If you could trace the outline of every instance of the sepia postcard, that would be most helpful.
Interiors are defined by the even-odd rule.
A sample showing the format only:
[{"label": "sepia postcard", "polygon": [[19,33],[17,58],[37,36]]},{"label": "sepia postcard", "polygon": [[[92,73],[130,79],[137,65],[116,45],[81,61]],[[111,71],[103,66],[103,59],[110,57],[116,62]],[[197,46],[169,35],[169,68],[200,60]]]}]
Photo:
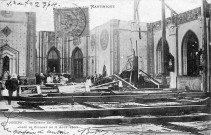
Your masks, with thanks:
[{"label": "sepia postcard", "polygon": [[191,134],[208,135],[211,131],[210,97],[211,83],[211,36],[210,32],[211,18],[211,0],[0,0],[0,135],[158,135],[182,135]]}]

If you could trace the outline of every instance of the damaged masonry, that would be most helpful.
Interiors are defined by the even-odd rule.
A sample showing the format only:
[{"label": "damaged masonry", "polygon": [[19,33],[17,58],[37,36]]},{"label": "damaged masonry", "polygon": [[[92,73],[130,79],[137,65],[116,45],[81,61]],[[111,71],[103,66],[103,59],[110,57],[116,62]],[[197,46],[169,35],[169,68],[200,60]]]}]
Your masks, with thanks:
[{"label": "damaged masonry", "polygon": [[[155,0],[160,7],[159,11],[161,15],[160,20],[149,22],[142,22],[142,14],[139,13],[145,0],[124,1],[121,8],[132,3],[133,21],[127,21],[123,18],[119,19],[112,18],[94,27],[92,23],[96,21],[93,16],[97,17],[96,10],[106,15],[102,10],[110,11],[119,10],[120,1],[101,3],[96,2],[72,3],[68,6],[69,2],[54,2],[54,6],[48,5],[49,17],[52,13],[53,23],[53,31],[36,30],[41,19],[38,11],[32,11],[12,10],[12,6],[25,6],[4,3],[7,7],[0,10],[0,86],[1,90],[0,109],[1,124],[0,129],[4,135],[11,134],[102,134],[180,134],[209,134],[211,130],[210,98],[211,82],[211,77],[210,14],[211,8],[208,0],[201,0],[201,6],[179,13],[168,0]],[[31,4],[26,6],[37,8],[45,8],[35,6],[43,3],[30,0]],[[125,13],[120,11],[119,16]],[[180,2],[181,5],[186,3]]]}]

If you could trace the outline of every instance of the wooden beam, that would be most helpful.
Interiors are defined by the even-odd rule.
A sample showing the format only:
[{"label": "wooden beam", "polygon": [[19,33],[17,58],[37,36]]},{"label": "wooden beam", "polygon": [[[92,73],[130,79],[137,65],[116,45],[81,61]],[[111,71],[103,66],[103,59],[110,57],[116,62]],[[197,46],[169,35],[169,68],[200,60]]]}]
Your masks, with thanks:
[{"label": "wooden beam", "polygon": [[[167,4],[164,2],[165,6],[171,10],[174,14],[178,15],[178,13]],[[162,0],[160,0],[160,1],[161,1]]]},{"label": "wooden beam", "polygon": [[[190,115],[174,116],[155,116],[137,117],[130,117],[114,118],[116,117],[110,118],[86,118],[68,119],[68,123],[71,124],[101,124],[105,125],[118,124],[124,123],[125,124],[132,124],[149,123],[156,123],[156,125],[159,121],[161,124],[165,122],[186,122],[203,121],[209,121],[211,117],[211,115],[210,114],[196,115],[192,114],[194,115]],[[188,131],[190,131],[190,129],[194,129],[190,127]],[[187,128],[183,128],[183,130],[186,129],[187,131]],[[192,131],[193,132],[197,130]],[[63,122],[66,120],[62,121]]]},{"label": "wooden beam", "polygon": [[[203,105],[185,105],[183,106],[166,106],[146,107],[126,108],[121,108],[101,109],[94,109],[82,110],[62,111],[41,111],[43,110],[38,111],[34,111],[26,112],[27,111],[21,112],[13,112],[14,115],[17,114],[17,116],[31,117],[39,119],[66,118],[96,118],[110,116],[123,116],[127,117],[147,115],[157,115],[155,116],[172,114],[177,115],[179,114],[177,113],[188,114],[191,112],[199,112],[197,111],[203,112],[207,112],[207,106]],[[184,120],[184,118],[177,116],[172,117],[168,117],[166,116],[165,119],[167,121],[191,121],[198,120],[198,118],[196,117],[186,116],[186,120]],[[155,117],[153,121],[161,121],[162,119],[158,117]],[[211,116],[210,115],[206,115],[206,119]],[[12,113],[10,112],[4,112],[7,113]],[[139,119],[142,120],[144,119]]]},{"label": "wooden beam", "polygon": [[137,88],[123,79],[118,76],[114,74],[113,75],[113,76],[120,80],[131,87],[135,89],[137,89]]},{"label": "wooden beam", "polygon": [[202,40],[203,56],[203,63],[204,61],[203,69],[202,80],[203,88],[202,88],[205,93],[207,93],[208,92],[207,85],[208,84],[207,79],[207,72],[208,74],[207,67],[207,29],[206,14],[206,0],[202,0],[201,12],[202,16],[201,14],[202,20]]},{"label": "wooden beam", "polygon": [[[164,122],[162,123],[157,123],[165,127],[171,129],[179,131],[177,130],[179,130],[183,132],[185,131],[186,132],[191,132],[192,134],[203,135],[205,135],[200,133],[199,134],[199,130],[197,128],[184,126],[180,125],[173,124],[171,123]],[[210,120],[210,118],[206,118],[208,116],[204,115],[200,115],[200,116],[193,117],[195,118],[198,117],[196,118],[200,120],[198,121],[202,121],[203,119],[207,119],[204,121]],[[190,122],[188,121],[182,121],[185,122]],[[194,121],[189,121],[192,122]],[[204,116],[205,118],[203,118]],[[178,122],[177,120],[176,122]]]},{"label": "wooden beam", "polygon": [[165,51],[166,35],[166,28],[165,13],[165,7],[164,0],[161,0],[162,12],[162,19],[161,23],[162,31],[162,40],[161,55],[161,68],[162,80],[162,84],[164,88],[167,84],[166,75],[165,60],[165,55],[168,55],[164,53],[166,52]]},{"label": "wooden beam", "polygon": [[[108,93],[110,93],[110,90],[109,90],[105,88],[97,88],[99,89],[94,89],[90,90],[93,92],[85,92],[69,93],[48,93],[47,95],[48,97],[63,96],[100,96],[102,91],[103,93],[104,91]],[[116,95],[134,95],[147,94],[149,92],[150,94],[163,93],[163,94],[172,93],[172,91],[165,90],[165,91],[159,89],[155,91],[149,89],[149,90],[138,89],[133,91],[132,90],[130,91],[115,91],[114,89],[113,93],[114,91]]]},{"label": "wooden beam", "polygon": [[112,82],[106,83],[92,87],[93,88],[97,88],[108,85],[117,83],[119,81],[116,81]]},{"label": "wooden beam", "polygon": [[[189,93],[151,93],[147,93],[131,95],[114,95],[96,96],[98,95],[92,96],[73,96],[75,95],[69,96],[65,96],[47,97],[13,97],[13,100],[22,101],[53,101],[63,103],[72,103],[74,99],[74,102],[128,102],[130,101],[137,102],[145,100],[149,100],[149,99],[153,100],[157,100],[170,99],[178,97],[205,97],[206,95],[205,93],[201,92],[191,92]],[[6,100],[9,97],[5,97]]]}]

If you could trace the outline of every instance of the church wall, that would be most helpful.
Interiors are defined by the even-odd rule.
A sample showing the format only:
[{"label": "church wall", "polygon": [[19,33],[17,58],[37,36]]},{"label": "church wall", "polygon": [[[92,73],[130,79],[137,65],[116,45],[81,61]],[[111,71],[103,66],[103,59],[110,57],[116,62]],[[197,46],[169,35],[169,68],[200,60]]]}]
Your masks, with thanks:
[{"label": "church wall", "polygon": [[56,38],[55,41],[56,47],[60,53],[60,72],[64,72],[62,71],[63,67],[63,60],[62,62],[63,56],[63,44],[64,42],[62,38],[60,37]]},{"label": "church wall", "polygon": [[[202,38],[202,34],[201,32],[202,30],[200,26],[201,26],[201,21],[197,20],[196,20],[185,23],[181,24],[180,24],[178,28],[178,54],[179,70],[178,74],[181,75],[182,75],[182,45],[183,39],[187,31],[190,30],[194,32],[197,36],[199,41],[199,45],[201,49]],[[170,73],[170,77],[171,78],[167,77],[167,81],[169,81],[170,87],[175,88],[176,88],[176,52],[176,37],[175,33],[172,34],[169,30],[170,27],[167,27],[166,30],[166,39],[168,43],[169,47],[169,49],[170,53],[174,56],[175,62],[175,71]],[[155,67],[155,73],[158,74],[157,69],[157,47],[158,43],[162,36],[162,33],[161,28],[160,30],[154,31],[154,53],[155,59],[154,63]],[[172,78],[171,79],[171,80],[168,79]]]},{"label": "church wall", "polygon": [[98,39],[97,36],[98,38],[97,28],[92,30],[91,29],[90,36],[90,45],[88,46],[89,48],[89,59],[90,57],[89,65],[90,69],[89,67],[90,71],[89,69],[89,75],[91,76],[93,75],[94,77],[95,73],[95,72],[97,68],[96,69],[97,63],[97,49],[98,47],[96,43]]},{"label": "church wall", "polygon": [[95,70],[96,68],[96,73],[98,74],[102,74],[104,64],[106,67],[107,71],[107,75],[111,75],[110,61],[111,41],[111,34],[112,32],[110,28],[110,22],[107,23],[101,26],[96,28],[96,54],[95,52],[96,56],[96,66]]},{"label": "church wall", "polygon": [[87,63],[88,59],[89,58],[85,56],[88,56],[88,49],[87,51],[88,47],[87,49],[88,44],[89,40],[88,42],[88,37],[80,37],[80,43],[78,45],[74,45],[73,43],[73,50],[70,50],[72,53],[73,51],[77,46],[80,50],[81,48],[81,50],[83,54],[83,77],[86,77],[88,73],[87,71],[88,69]]},{"label": "church wall", "polygon": [[30,12],[28,12],[27,15],[27,58],[26,65],[27,63],[26,70],[26,75],[28,78],[28,83],[30,84],[34,84],[35,82],[35,76],[34,78],[35,72],[35,52],[36,36],[36,13]]},{"label": "church wall", "polygon": [[[118,20],[119,22],[119,27],[117,28],[119,36],[118,43],[119,48],[118,49],[119,54],[118,55],[119,67],[118,72],[120,73],[121,71],[126,69],[126,67],[125,67],[129,57],[127,57],[133,55],[133,49],[135,52],[135,56],[139,56],[138,60],[139,68],[146,72],[147,72],[147,51],[143,51],[146,50],[147,50],[147,24],[145,23],[138,23],[130,21],[129,22],[127,21]],[[140,27],[140,32],[139,30]],[[138,53],[137,51],[138,49]],[[115,36],[114,37],[115,39]]]},{"label": "church wall", "polygon": [[183,71],[182,62],[182,53],[183,47],[182,49],[183,43],[183,39],[187,31],[188,32],[190,30],[194,32],[196,35],[198,39],[199,45],[199,49],[202,48],[202,28],[201,21],[199,19],[187,23],[181,24],[179,27],[178,36],[178,47],[179,55],[178,53],[179,61],[179,72],[177,88],[182,89],[184,89],[186,85],[187,86],[191,89],[194,90],[201,90],[201,77],[193,77],[183,76],[182,69]]},{"label": "church wall", "polygon": [[128,61],[129,56],[132,56],[133,54],[133,49],[136,53],[135,43],[136,45],[136,37],[135,39],[132,35],[132,32],[131,31],[126,29],[123,29],[119,31],[120,45],[120,72],[126,69],[126,68],[130,68],[129,67],[125,67]]},{"label": "church wall", "polygon": [[[8,44],[10,47],[19,51],[19,55],[24,59],[20,59],[19,62],[21,64],[17,65],[13,65],[12,70],[11,68],[10,74],[15,73],[25,77],[26,73],[26,47],[27,24],[26,26],[27,21],[27,17],[25,13],[20,13],[20,14],[13,12],[10,13],[13,14],[11,17],[7,17],[2,14],[4,14],[2,10],[0,16],[1,20],[0,27],[1,30],[8,26],[11,31],[11,35],[10,33],[7,37],[2,33],[1,34],[1,47],[6,44]],[[19,58],[16,58],[16,60],[17,62]],[[20,52],[21,49],[25,50]],[[17,67],[15,69],[15,66],[19,66]]]},{"label": "church wall", "polygon": [[39,31],[41,32],[37,32],[37,35],[38,43],[36,44],[37,54],[38,70],[37,68],[36,73],[45,73],[45,75],[48,71],[47,70],[47,61],[48,53],[51,48],[55,46],[55,33],[50,31]]},{"label": "church wall", "polygon": [[120,40],[120,32],[119,27],[120,29],[121,21],[119,20],[114,19],[110,21],[111,30],[110,37],[110,64],[111,62],[110,67],[110,72],[111,70],[110,74],[118,74],[120,70],[120,52],[121,54],[120,50],[120,46],[121,48],[120,43],[121,45]]},{"label": "church wall", "polygon": [[[171,27],[167,27],[166,30],[166,40],[168,44],[169,48],[169,51],[173,56],[175,60],[176,63],[176,34],[175,32],[173,33],[169,31],[169,28]],[[158,64],[157,59],[158,61],[157,54],[157,49],[160,39],[161,41],[162,35],[162,30],[160,29],[156,31],[154,31],[154,61],[155,69],[154,67],[155,72],[154,70],[156,77],[159,73],[158,72]],[[167,84],[173,86],[171,87],[176,87],[176,70],[173,71],[175,72],[170,72],[170,76],[167,76]],[[176,66],[175,67],[176,69]]]},{"label": "church wall", "polygon": [[[189,30],[193,31],[196,35],[199,41],[199,48],[201,48],[202,44],[202,31],[200,18],[201,10],[200,8],[196,8],[187,12],[182,13],[178,15],[178,21],[177,19],[178,25],[178,69],[178,77],[177,75],[176,66],[177,68],[176,61],[176,27],[171,23],[176,21],[175,17],[166,19],[166,39],[168,43],[170,53],[174,56],[175,64],[175,68],[174,72],[170,72],[170,77],[167,77],[167,80],[170,85],[171,88],[185,88],[179,83],[184,83],[188,82],[188,80],[191,80],[190,77],[181,77],[183,76],[182,71],[183,70],[182,63],[182,52],[183,48],[182,47],[183,39],[185,35]],[[153,35],[154,51],[154,68],[155,74],[158,74],[157,69],[157,47],[158,43],[162,36],[161,21],[156,21],[158,22],[151,23]],[[201,87],[200,86],[200,77],[195,77],[193,80],[196,82],[194,79],[197,79],[197,86],[188,86],[193,89]],[[192,84],[193,81],[190,81],[190,82],[192,82],[187,84]]]},{"label": "church wall", "polygon": [[[107,23],[103,25],[99,26],[95,28],[91,31],[91,41],[90,52],[89,56],[92,57],[94,64],[91,62],[88,64],[92,67],[91,74],[95,75],[94,74],[95,70],[98,74],[102,74],[103,66],[105,63],[107,71],[107,75],[115,74],[119,74],[123,70],[125,70],[125,67],[128,60],[128,56],[132,55],[132,53],[134,49],[136,56],[137,54],[137,48],[139,51],[139,68],[147,72],[147,51],[143,51],[143,50],[147,50],[147,32],[146,23],[142,23],[141,26],[141,40],[139,37],[139,32],[137,28],[133,30],[132,26],[130,26],[134,24],[133,23],[125,21],[112,19],[114,20],[111,20]],[[101,41],[102,37],[101,35],[105,29],[110,30],[109,35],[109,36],[106,41],[108,40],[108,46],[104,48],[104,45],[102,48]],[[106,37],[105,34],[104,37]]]},{"label": "church wall", "polygon": [[47,64],[48,54],[52,47],[59,51],[58,52],[60,64],[60,72],[63,73],[69,73],[74,74],[73,63],[73,53],[76,48],[78,48],[82,51],[83,55],[83,77],[86,77],[88,73],[88,66],[86,65],[87,63],[88,57],[86,57],[89,52],[88,51],[86,47],[87,46],[89,46],[89,37],[84,37],[76,38],[76,39],[72,37],[59,37],[55,39],[55,32],[49,31],[42,31],[38,33],[37,38],[39,42],[36,46],[37,52],[38,69],[35,71],[38,73],[48,73]]},{"label": "church wall", "polygon": [[[0,36],[0,47],[2,47],[2,53],[3,55],[12,54],[8,57],[10,57],[10,74],[15,73],[25,78],[25,77],[29,78],[29,83],[33,83],[34,69],[35,65],[34,60],[35,62],[35,45],[36,41],[35,39],[36,21],[36,17],[35,13],[29,12],[20,12],[4,11],[0,11],[0,31],[1,29]],[[3,30],[7,25],[10,31],[7,36],[6,36]],[[1,69],[3,68],[2,61],[1,62]]]},{"label": "church wall", "polygon": [[147,73],[147,32],[145,31],[141,33],[141,40],[139,48],[139,69],[140,69]]},{"label": "church wall", "polygon": [[88,48],[86,48],[89,44],[89,37],[82,37],[76,38],[70,37],[66,37],[60,38],[62,37],[58,38],[57,39],[56,43],[57,42],[56,46],[58,49],[60,53],[61,60],[60,61],[61,68],[60,69],[62,73],[69,73],[74,74],[73,63],[73,54],[75,49],[78,48],[82,51],[83,55],[83,77],[86,77],[88,73],[87,71],[88,69],[87,63],[88,57],[86,57],[88,53]]},{"label": "church wall", "polygon": [[75,47],[72,40],[74,39],[71,37],[67,37],[68,51],[68,63],[67,72],[73,74],[74,73],[73,66],[73,62],[72,64],[73,60],[72,62],[73,51],[75,48]]},{"label": "church wall", "polygon": [[[22,59],[17,58],[15,59],[17,60],[19,59],[19,63],[18,68],[15,68],[13,65],[12,71],[11,69],[10,74],[15,73],[20,75],[21,76],[26,76],[26,57],[27,59],[26,52],[27,52],[26,49],[27,45],[26,44],[27,29],[26,24],[22,23],[8,23],[4,22],[6,23],[0,23],[0,29],[2,29],[6,27],[7,26],[11,29],[12,33],[6,37],[3,38],[4,42],[4,43],[1,44],[2,47],[6,42],[5,41],[6,40],[8,41],[7,44],[12,48],[18,51],[19,53],[19,57]],[[19,51],[22,50],[24,51]]]},{"label": "church wall", "polygon": [[187,31],[188,32],[190,30],[194,32],[196,35],[198,39],[199,43],[199,48],[202,48],[202,27],[201,22],[198,18],[198,20],[196,20],[186,23],[179,25],[178,36],[178,47],[179,55],[178,53],[179,61],[179,75],[182,75],[182,47],[183,39]]},{"label": "church wall", "polygon": [[133,55],[133,49],[135,52],[136,57],[137,55],[137,49],[139,50],[138,53],[139,57],[138,59],[139,69],[143,70],[143,71],[147,72],[147,51],[143,51],[146,50],[147,50],[147,40],[146,25],[145,23],[141,23],[141,40],[140,38],[138,29],[131,29],[132,26],[130,25],[134,25],[130,22],[128,22],[120,21],[119,32],[120,51],[120,71],[124,70],[127,67],[125,67],[128,60],[128,56]]}]

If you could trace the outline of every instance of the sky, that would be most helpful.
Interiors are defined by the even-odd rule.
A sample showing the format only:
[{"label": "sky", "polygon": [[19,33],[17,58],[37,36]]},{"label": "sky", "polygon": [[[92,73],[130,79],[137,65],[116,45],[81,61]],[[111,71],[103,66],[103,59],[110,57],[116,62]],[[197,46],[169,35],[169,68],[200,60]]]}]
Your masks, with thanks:
[{"label": "sky", "polygon": [[[82,7],[89,7],[89,20],[90,30],[109,21],[109,20],[114,19],[129,21],[133,20],[133,14],[134,0],[0,0],[0,10],[6,10],[26,12],[36,12],[37,26],[36,27],[37,31],[54,31],[53,5],[48,7],[49,8],[44,7],[44,3],[55,4],[55,8],[72,7],[76,7],[76,5]],[[156,21],[161,20],[161,0],[140,0],[139,8],[139,14],[140,22],[152,22]],[[178,13],[181,13],[192,9],[201,6],[201,0],[164,0],[168,5]],[[112,5],[113,8],[91,8],[91,5]],[[28,1],[33,3],[34,5],[27,4],[27,6],[21,5],[17,5],[18,2],[24,3]],[[170,16],[170,10],[166,8],[166,17]],[[35,3],[40,5],[39,7],[35,7]],[[211,0],[207,0],[207,2],[211,3]],[[8,6],[11,1],[12,4]]]}]

